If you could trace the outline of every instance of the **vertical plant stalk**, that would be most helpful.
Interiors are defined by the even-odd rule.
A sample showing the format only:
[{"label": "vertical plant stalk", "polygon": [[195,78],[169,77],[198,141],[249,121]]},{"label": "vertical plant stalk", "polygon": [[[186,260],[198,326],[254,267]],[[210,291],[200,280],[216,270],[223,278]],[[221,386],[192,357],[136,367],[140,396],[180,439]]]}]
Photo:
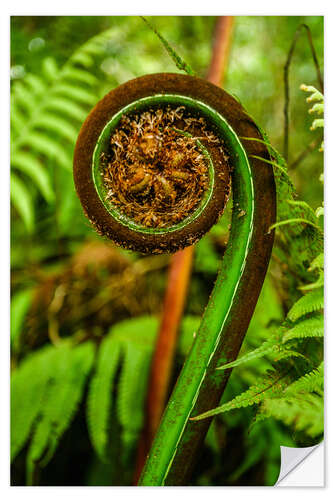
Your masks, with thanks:
[{"label": "vertical plant stalk", "polygon": [[199,454],[211,420],[194,421],[192,418],[218,405],[232,370],[218,371],[216,367],[234,360],[237,356],[250,321],[264,280],[270,257],[273,243],[273,233],[269,233],[269,228],[275,221],[276,208],[274,175],[271,166],[266,163],[270,156],[264,144],[255,140],[241,142],[239,138],[244,137],[263,140],[255,124],[236,101],[219,89],[212,87],[205,95],[205,102],[216,109],[216,125],[227,119],[230,127],[229,131],[230,151],[235,166],[232,175],[233,201],[233,215],[229,241],[215,285],[204,314],[198,332],[169,401],[153,443],[139,482],[140,485],[184,485],[188,483],[194,465]]},{"label": "vertical plant stalk", "polygon": [[207,76],[207,80],[214,84],[223,86],[227,66],[231,43],[234,20],[234,16],[220,16],[217,20],[215,28],[214,39],[213,52],[210,67]]},{"label": "vertical plant stalk", "polygon": [[303,29],[305,29],[312,56],[313,62],[316,70],[318,83],[321,92],[323,92],[323,80],[320,69],[318,60],[314,46],[313,42],[310,28],[305,24],[301,24],[297,29],[295,33],[291,44],[288,53],[286,62],[284,66],[284,90],[285,94],[284,115],[284,157],[288,162],[289,150],[289,82],[289,70],[292,59],[295,49],[297,41]]},{"label": "vertical plant stalk", "polygon": [[[151,366],[148,389],[145,426],[139,443],[135,479],[135,483],[139,477],[164,410],[169,388],[180,323],[183,315],[191,272],[194,253],[194,246],[190,246],[173,255],[170,260],[166,290],[164,300],[161,322]],[[233,16],[219,16],[217,20],[214,33],[213,51],[210,65],[207,76],[207,80],[216,85],[223,85],[231,42],[233,22]]]}]

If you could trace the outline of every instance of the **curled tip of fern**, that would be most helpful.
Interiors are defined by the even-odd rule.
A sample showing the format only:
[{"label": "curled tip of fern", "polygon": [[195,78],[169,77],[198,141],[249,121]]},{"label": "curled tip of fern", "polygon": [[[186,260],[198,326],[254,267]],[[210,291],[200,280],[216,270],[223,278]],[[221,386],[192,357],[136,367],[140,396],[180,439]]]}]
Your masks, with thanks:
[{"label": "curled tip of fern", "polygon": [[[217,221],[222,214],[229,197],[232,166],[239,161],[232,130],[226,121],[233,118],[234,100],[223,90],[208,82],[192,76],[168,73],[143,76],[119,86],[102,99],[91,112],[83,125],[77,140],[74,157],[74,178],[77,191],[85,213],[100,234],[106,236],[123,247],[144,253],[171,253],[197,242]],[[247,144],[244,150],[255,148]]]}]

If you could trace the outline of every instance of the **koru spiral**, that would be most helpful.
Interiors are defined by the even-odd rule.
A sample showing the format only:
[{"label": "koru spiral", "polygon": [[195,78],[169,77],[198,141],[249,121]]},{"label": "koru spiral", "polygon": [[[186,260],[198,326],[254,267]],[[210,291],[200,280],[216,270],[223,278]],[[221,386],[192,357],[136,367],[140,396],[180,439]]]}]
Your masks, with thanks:
[{"label": "koru spiral", "polygon": [[194,243],[216,223],[230,196],[233,205],[231,229],[228,243],[217,279],[192,347],[170,398],[140,480],[140,485],[185,485],[212,419],[196,421],[191,418],[217,406],[232,370],[217,371],[216,367],[236,359],[262,287],[273,245],[274,231],[268,232],[276,217],[276,198],[274,178],[268,149],[259,129],[236,99],[218,87],[204,80],[188,75],[164,73],[140,77],[117,87],[104,97],[89,114],[80,131],[74,154],[74,176],[76,189],[85,213],[98,232],[126,248],[145,253],[174,252]]}]

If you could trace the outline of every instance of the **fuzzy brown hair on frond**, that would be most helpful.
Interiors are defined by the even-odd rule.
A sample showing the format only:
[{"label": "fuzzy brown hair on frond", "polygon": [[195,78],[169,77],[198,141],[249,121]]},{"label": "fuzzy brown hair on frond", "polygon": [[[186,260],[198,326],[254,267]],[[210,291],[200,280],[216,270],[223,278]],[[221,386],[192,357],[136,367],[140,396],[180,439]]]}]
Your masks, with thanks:
[{"label": "fuzzy brown hair on frond", "polygon": [[[235,110],[242,107],[234,99],[221,89],[206,81],[192,76],[168,73],[143,76],[119,86],[104,97],[89,114],[80,131],[74,154],[74,177],[76,189],[85,213],[98,232],[125,248],[145,253],[171,253],[195,243],[215,224],[222,213],[230,194],[232,165],[224,139],[210,120],[195,109],[196,100],[234,120]],[[194,105],[190,107],[171,101],[127,111],[129,106],[151,96],[170,95],[191,98]],[[100,180],[102,194],[97,190],[93,174],[93,157],[101,137],[112,118],[121,115],[116,125],[110,132],[105,146],[98,159],[99,165],[98,176]]]}]

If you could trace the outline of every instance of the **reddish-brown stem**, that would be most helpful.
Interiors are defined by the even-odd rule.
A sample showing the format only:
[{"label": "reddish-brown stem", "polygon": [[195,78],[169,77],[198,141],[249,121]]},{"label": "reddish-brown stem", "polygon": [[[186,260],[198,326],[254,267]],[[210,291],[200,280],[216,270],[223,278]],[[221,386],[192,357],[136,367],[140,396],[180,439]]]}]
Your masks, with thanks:
[{"label": "reddish-brown stem", "polygon": [[[169,387],[180,322],[183,314],[194,253],[194,246],[190,246],[174,254],[170,261],[167,285],[163,306],[162,317],[152,360],[148,390],[145,427],[139,444],[135,477],[135,483],[139,477],[164,410]],[[230,46],[233,21],[233,16],[222,16],[217,19],[214,35],[213,53],[207,79],[216,85],[223,85]]]},{"label": "reddish-brown stem", "polygon": [[230,48],[233,25],[234,20],[233,16],[220,16],[217,20],[215,28],[213,50],[211,62],[207,76],[207,80],[217,85],[223,86]]},{"label": "reddish-brown stem", "polygon": [[167,395],[168,385],[165,380],[167,376],[169,382],[176,345],[178,329],[182,317],[187,291],[188,283],[191,272],[193,249],[193,245],[175,254],[172,258],[172,262],[169,268],[168,275],[167,288],[164,301],[162,318],[157,342],[152,362],[151,371],[151,378],[147,402],[147,419],[150,423],[149,432],[150,430],[149,441],[152,441],[155,431],[158,426],[165,403]]}]

